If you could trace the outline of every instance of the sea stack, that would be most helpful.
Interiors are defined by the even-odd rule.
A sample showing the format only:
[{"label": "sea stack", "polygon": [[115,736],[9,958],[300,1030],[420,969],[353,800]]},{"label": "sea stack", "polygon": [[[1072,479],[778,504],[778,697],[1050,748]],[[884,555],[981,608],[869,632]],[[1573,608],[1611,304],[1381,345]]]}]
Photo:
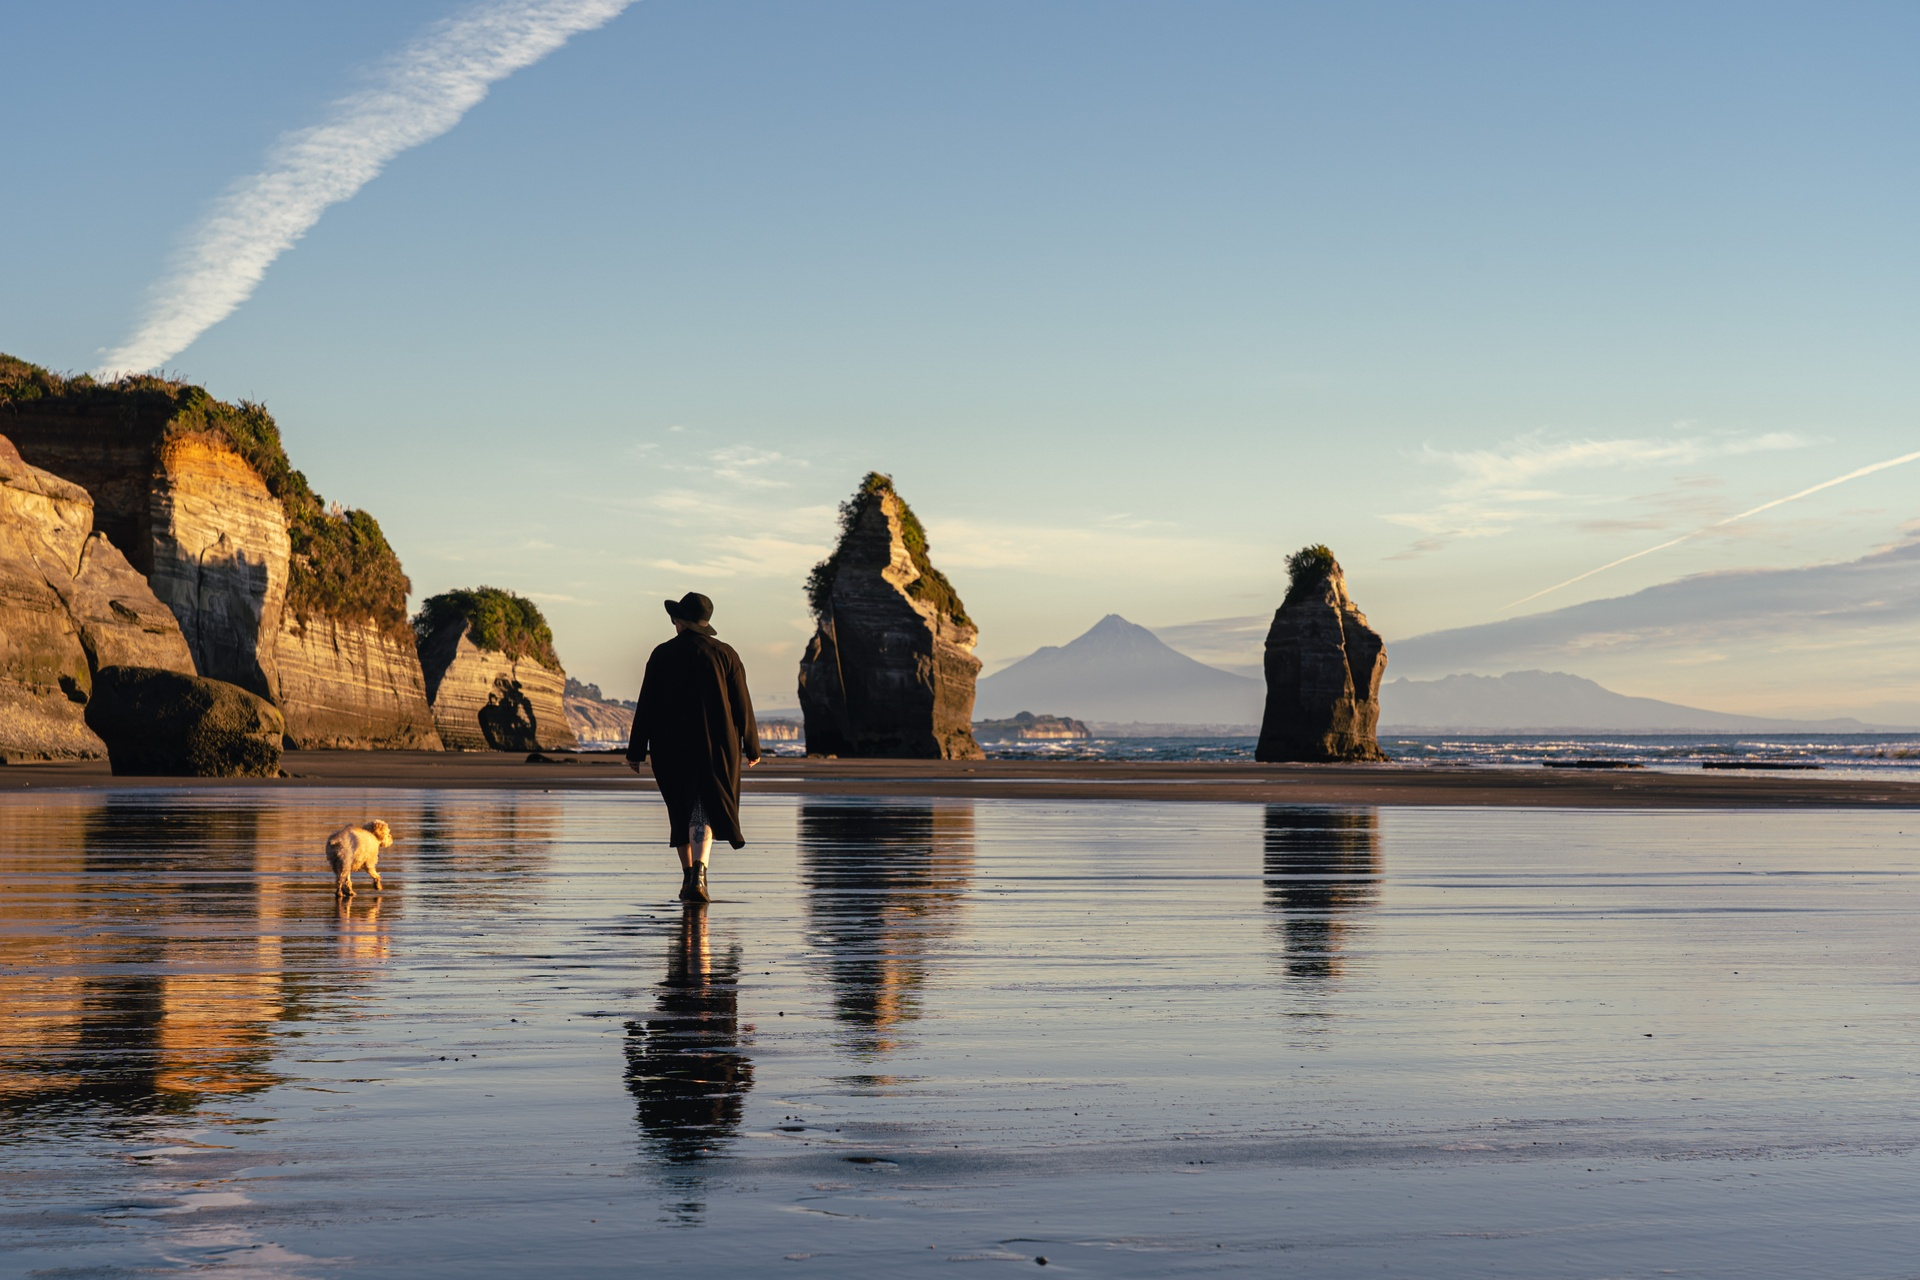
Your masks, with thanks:
[{"label": "sea stack", "polygon": [[24,462],[10,440],[0,435],[0,763],[100,757],[107,749],[84,718],[100,670],[130,663],[192,676],[194,663],[175,618],[109,540],[93,530],[94,506],[85,489]]},{"label": "sea stack", "polygon": [[567,678],[554,648],[552,633],[536,604],[510,591],[484,586],[451,591],[428,598],[413,621],[428,696],[441,741],[450,750],[534,751],[575,748],[579,744],[563,705]]},{"label": "sea stack", "polygon": [[1263,762],[1383,761],[1387,758],[1376,742],[1380,686],[1386,663],[1385,644],[1347,594],[1343,572],[1329,548],[1316,544],[1287,557],[1290,587],[1272,622],[1265,645],[1266,706],[1255,758]]},{"label": "sea stack", "polygon": [[892,758],[978,759],[984,756],[970,729],[977,676],[982,664],[972,653],[978,633],[951,583],[929,560],[925,530],[885,474],[869,473],[841,510],[841,537],[833,553],[812,570],[806,589],[818,627],[800,662],[799,691],[808,754]]},{"label": "sea stack", "polygon": [[288,460],[274,419],[260,405],[218,401],[197,385],[154,377],[127,377],[107,385],[87,377],[65,378],[11,357],[0,356],[0,430],[11,437],[24,461],[83,488],[92,500],[94,524],[174,615],[198,676],[238,685],[278,705],[293,746],[439,749],[404,606],[411,585],[371,514],[326,504]]}]

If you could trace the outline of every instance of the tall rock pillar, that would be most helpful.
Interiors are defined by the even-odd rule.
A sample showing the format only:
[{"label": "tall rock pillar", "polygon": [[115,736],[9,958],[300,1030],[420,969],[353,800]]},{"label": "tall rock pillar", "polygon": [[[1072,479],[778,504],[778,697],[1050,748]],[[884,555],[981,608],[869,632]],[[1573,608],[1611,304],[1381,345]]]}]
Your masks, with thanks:
[{"label": "tall rock pillar", "polygon": [[1384,643],[1348,595],[1342,570],[1326,546],[1313,546],[1288,557],[1290,588],[1272,623],[1265,645],[1266,706],[1255,758],[1263,762],[1383,761],[1387,758],[1376,741],[1380,687],[1387,660]]},{"label": "tall rock pillar", "polygon": [[799,699],[805,717],[807,752],[855,757],[978,759],[985,755],[970,732],[976,680],[982,664],[972,653],[978,633],[950,582],[928,560],[925,531],[886,475],[871,472],[842,510],[842,538],[832,555],[813,569],[807,589],[818,627],[799,664]]}]

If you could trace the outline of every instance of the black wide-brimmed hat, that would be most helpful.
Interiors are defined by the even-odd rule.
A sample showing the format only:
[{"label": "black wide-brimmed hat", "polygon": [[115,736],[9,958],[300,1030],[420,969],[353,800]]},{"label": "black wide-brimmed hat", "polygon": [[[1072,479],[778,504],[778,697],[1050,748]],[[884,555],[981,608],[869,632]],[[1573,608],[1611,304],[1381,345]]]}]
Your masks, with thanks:
[{"label": "black wide-brimmed hat", "polygon": [[663,601],[666,611],[671,618],[687,623],[693,629],[710,636],[717,634],[709,623],[713,610],[713,603],[707,596],[695,592],[689,592],[678,601],[670,600]]}]

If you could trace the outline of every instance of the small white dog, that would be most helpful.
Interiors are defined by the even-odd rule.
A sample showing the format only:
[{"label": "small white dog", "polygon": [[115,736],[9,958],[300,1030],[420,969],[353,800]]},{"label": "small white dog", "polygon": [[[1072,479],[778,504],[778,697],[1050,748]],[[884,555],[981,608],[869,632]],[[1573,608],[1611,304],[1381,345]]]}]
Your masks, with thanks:
[{"label": "small white dog", "polygon": [[389,827],[384,821],[372,820],[361,826],[349,826],[332,833],[326,841],[326,856],[336,878],[336,895],[342,898],[356,896],[351,879],[353,871],[364,869],[374,883],[376,892],[383,892],[383,884],[376,869],[380,850],[393,844]]}]

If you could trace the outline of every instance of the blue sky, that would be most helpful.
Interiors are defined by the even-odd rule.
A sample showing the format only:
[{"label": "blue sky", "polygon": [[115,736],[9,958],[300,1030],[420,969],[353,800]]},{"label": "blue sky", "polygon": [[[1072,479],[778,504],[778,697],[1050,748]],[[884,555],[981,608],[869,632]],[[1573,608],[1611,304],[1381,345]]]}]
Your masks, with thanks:
[{"label": "blue sky", "polygon": [[[706,590],[767,704],[787,705],[807,624],[799,584],[831,536],[834,506],[869,467],[892,471],[981,627],[989,669],[1117,613],[1150,626],[1261,614],[1277,603],[1284,553],[1312,540],[1336,548],[1358,600],[1389,639],[1496,620],[1511,601],[1602,563],[1856,467],[1920,448],[1914,349],[1918,10],[1904,5],[987,3],[694,5],[646,0],[504,80],[447,135],[401,155],[276,262],[251,300],[167,364],[220,395],[266,400],[316,488],[379,516],[421,593],[487,581],[540,599],[574,672],[624,690],[662,630],[661,596]],[[0,350],[76,372],[128,337],[172,254],[219,195],[457,3],[27,5],[9,17],[10,175],[0,210]],[[1684,575],[1849,561],[1917,536],[1918,465],[1870,476],[1577,584],[1527,610],[1625,594]],[[1670,646],[1606,669],[1613,688],[1729,709],[1831,711],[1911,694],[1868,643],[1806,649],[1788,617],[1778,637],[1723,651]]]}]

